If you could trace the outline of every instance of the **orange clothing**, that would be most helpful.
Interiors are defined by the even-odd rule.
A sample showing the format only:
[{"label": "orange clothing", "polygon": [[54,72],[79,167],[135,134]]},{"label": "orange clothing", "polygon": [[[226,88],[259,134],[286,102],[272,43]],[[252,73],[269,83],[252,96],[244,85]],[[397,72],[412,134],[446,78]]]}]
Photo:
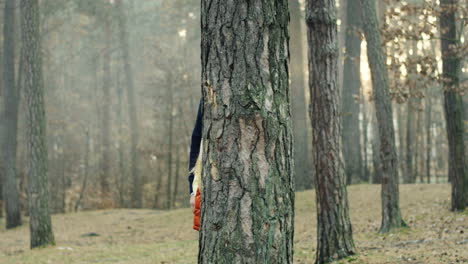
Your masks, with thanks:
[{"label": "orange clothing", "polygon": [[201,195],[200,188],[197,188],[196,194],[195,197],[195,205],[193,213],[194,215],[193,229],[197,230],[198,232],[200,229],[200,220],[201,202]]}]

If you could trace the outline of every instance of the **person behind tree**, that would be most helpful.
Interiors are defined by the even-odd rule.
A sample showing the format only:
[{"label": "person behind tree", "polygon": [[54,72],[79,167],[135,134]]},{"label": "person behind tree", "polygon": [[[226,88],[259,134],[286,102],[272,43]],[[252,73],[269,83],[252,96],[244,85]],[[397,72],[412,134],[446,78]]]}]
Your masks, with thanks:
[{"label": "person behind tree", "polygon": [[188,179],[189,181],[190,203],[194,216],[193,230],[194,229],[198,231],[200,230],[200,221],[201,199],[201,189],[202,185],[201,182],[202,160],[202,132],[203,124],[202,126],[203,118],[202,109],[203,105],[203,101],[201,99],[199,106],[195,126],[192,133],[190,150],[189,163],[189,175]]}]

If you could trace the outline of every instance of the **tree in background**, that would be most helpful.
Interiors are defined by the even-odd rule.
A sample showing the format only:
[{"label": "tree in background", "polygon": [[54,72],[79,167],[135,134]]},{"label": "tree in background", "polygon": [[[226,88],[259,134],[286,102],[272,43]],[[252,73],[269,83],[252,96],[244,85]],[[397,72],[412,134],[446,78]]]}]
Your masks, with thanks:
[{"label": "tree in background", "polygon": [[375,103],[375,109],[380,140],[380,155],[382,166],[382,190],[381,194],[382,200],[382,220],[380,232],[387,232],[391,229],[401,227],[406,225],[402,219],[399,204],[399,190],[398,175],[397,158],[395,142],[395,132],[393,122],[393,114],[389,91],[388,73],[385,64],[379,30],[379,25],[376,13],[375,2],[372,0],[360,0],[362,15],[364,33],[367,41],[367,53],[372,77],[373,95]]},{"label": "tree in background", "polygon": [[17,227],[22,223],[21,219],[20,204],[17,183],[17,171],[16,167],[17,145],[18,111],[19,106],[20,90],[15,84],[15,35],[16,21],[15,0],[6,0],[4,12],[3,59],[3,80],[4,94],[3,113],[4,119],[2,119],[4,134],[0,138],[0,143],[2,150],[2,163],[3,163],[1,175],[3,175],[3,200],[5,201],[6,217],[6,229]]},{"label": "tree in background", "polygon": [[440,26],[441,40],[441,50],[443,62],[444,102],[447,136],[449,144],[449,178],[452,185],[452,199],[451,208],[453,211],[458,210],[464,210],[468,205],[468,175],[464,136],[464,104],[460,88],[461,55],[458,50],[460,47],[460,41],[457,32],[455,15],[457,10],[458,0],[441,0]]},{"label": "tree in background", "polygon": [[292,99],[291,103],[292,107],[292,115],[294,139],[295,161],[295,177],[296,190],[303,190],[312,188],[312,170],[310,169],[309,148],[307,121],[306,101],[305,90],[304,58],[303,41],[302,24],[304,23],[299,0],[289,1],[291,13],[290,34],[290,55],[291,93]]},{"label": "tree in background", "polygon": [[132,199],[132,207],[137,208],[141,208],[143,204],[142,197],[142,186],[141,177],[139,169],[140,159],[138,150],[139,136],[140,138],[138,115],[136,107],[136,95],[133,77],[133,71],[130,58],[129,40],[127,26],[127,19],[126,10],[122,0],[115,0],[116,7],[117,13],[116,11],[118,25],[120,46],[122,50],[122,60],[123,60],[129,110],[129,115],[131,135],[131,171],[133,180]]},{"label": "tree in background", "polygon": [[352,233],[352,228],[349,216],[349,207],[346,186],[346,180],[341,153],[342,149],[341,140],[341,124],[340,89],[338,83],[338,70],[337,13],[334,0],[308,0],[306,10],[306,23],[308,27],[309,59],[309,83],[311,98],[311,120],[313,131],[313,143],[314,148],[313,157],[315,168],[315,184],[317,207],[317,247],[316,260],[317,264],[329,262],[355,254],[355,248]]},{"label": "tree in background", "polygon": [[24,62],[24,89],[27,108],[26,114],[27,118],[27,139],[28,145],[27,150],[28,172],[28,191],[30,226],[30,246],[33,248],[55,243],[52,228],[48,202],[47,150],[46,137],[46,120],[44,104],[44,88],[42,66],[42,60],[39,4],[38,0],[21,0],[21,38],[23,46]]},{"label": "tree in background", "polygon": [[[111,166],[110,162],[111,148],[111,135],[110,131],[111,123],[110,110],[111,112],[111,103],[102,103],[102,148],[103,146],[102,155],[102,173],[100,182],[101,188],[101,194],[103,198],[108,198],[110,190],[110,186]],[[103,71],[104,75],[102,88],[104,100],[109,100],[111,97],[111,65],[112,31],[112,20],[110,16],[107,16],[107,19],[104,19],[105,49],[103,56]]]},{"label": "tree in background", "polygon": [[203,161],[203,184],[198,263],[293,263],[294,185],[293,148],[288,67],[288,26],[289,16],[287,0],[279,0],[275,2],[242,0],[236,1],[217,1],[203,0],[201,5],[202,51],[202,85],[204,102]]},{"label": "tree in background", "polygon": [[359,104],[361,91],[360,70],[361,40],[360,31],[361,23],[360,8],[358,4],[348,3],[346,6],[346,16],[345,49],[345,54],[343,80],[343,88],[342,104],[343,108],[342,128],[343,155],[345,160],[346,175],[347,184],[351,184],[353,180],[362,180],[367,181],[362,174],[361,138],[361,134],[359,126],[360,105]]}]

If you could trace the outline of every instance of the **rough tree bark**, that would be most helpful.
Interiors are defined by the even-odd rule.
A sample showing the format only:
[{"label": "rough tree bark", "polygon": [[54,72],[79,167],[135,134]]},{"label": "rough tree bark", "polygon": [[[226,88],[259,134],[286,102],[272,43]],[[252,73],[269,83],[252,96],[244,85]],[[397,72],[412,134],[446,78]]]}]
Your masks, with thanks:
[{"label": "rough tree bark", "polygon": [[360,6],[349,2],[346,7],[347,11],[346,21],[345,43],[346,51],[344,63],[343,84],[343,92],[342,103],[343,107],[342,130],[343,154],[345,162],[347,184],[351,184],[353,180],[363,180],[362,172],[362,162],[360,138],[361,136],[359,125],[359,104],[355,98],[360,96],[360,69],[361,39],[358,32],[361,26]]},{"label": "rough tree bark", "polygon": [[17,183],[17,170],[16,166],[17,146],[18,113],[19,103],[19,90],[15,83],[15,36],[16,21],[15,20],[16,11],[15,0],[6,0],[4,9],[3,60],[3,86],[4,90],[3,101],[3,135],[0,139],[2,161],[2,165],[0,174],[3,175],[3,199],[5,203],[6,219],[6,228],[8,229],[20,226],[22,222],[21,219],[20,204]]},{"label": "rough tree bark", "polygon": [[129,109],[129,113],[131,136],[131,169],[133,180],[133,187],[131,196],[132,198],[132,207],[137,208],[142,208],[142,187],[139,166],[139,156],[138,149],[139,135],[138,118],[136,102],[136,95],[133,77],[133,71],[130,60],[129,39],[127,31],[127,18],[122,0],[115,0],[117,11],[117,16],[119,31],[119,36],[124,66],[127,94]]},{"label": "rough tree bark", "polygon": [[300,4],[298,0],[289,1],[290,5],[291,15],[290,34],[291,34],[290,49],[291,54],[290,61],[290,67],[291,83],[290,83],[292,99],[292,112],[293,132],[295,141],[294,146],[296,185],[296,190],[300,190],[311,189],[312,185],[312,172],[310,168],[307,120],[307,116],[304,81],[305,77],[304,70],[304,52],[302,42],[303,35],[301,30],[303,21],[300,8]]},{"label": "rough tree bark", "polygon": [[313,131],[313,156],[315,168],[315,183],[317,206],[317,244],[316,263],[325,263],[351,255],[355,253],[355,248],[352,236],[352,228],[349,216],[349,209],[346,186],[346,179],[342,157],[341,132],[341,107],[340,88],[338,84],[338,61],[337,22],[335,0],[308,0],[306,10],[306,23],[308,27],[309,59],[309,85],[311,97],[311,120]]},{"label": "rough tree bark", "polygon": [[380,37],[378,20],[376,14],[375,1],[371,0],[360,0],[363,20],[367,21],[363,25],[365,35],[367,42],[367,50],[372,79],[373,91],[380,143],[380,154],[382,166],[382,189],[381,193],[382,203],[382,220],[380,232],[387,232],[393,228],[401,227],[406,225],[402,219],[399,204],[399,191],[397,157],[395,143],[395,131],[393,123],[393,115],[389,92],[388,73],[384,63],[384,55]]},{"label": "rough tree bark", "polygon": [[42,57],[40,27],[40,21],[39,4],[38,0],[21,0],[21,32],[24,55],[24,89],[27,107],[26,111],[27,147],[28,173],[28,192],[30,224],[30,244],[31,248],[42,246],[55,243],[53,234],[48,202],[47,148],[46,139],[46,119],[44,105],[44,87],[42,67]]},{"label": "rough tree bark", "polygon": [[204,100],[204,115],[203,184],[198,263],[293,263],[294,181],[293,148],[288,67],[288,24],[289,16],[287,0],[267,1],[239,0],[235,1],[213,0],[202,0],[201,8],[202,44],[202,88]]},{"label": "rough tree bark", "polygon": [[459,43],[456,26],[455,14],[458,0],[440,0],[442,11],[440,16],[441,46],[441,50],[443,62],[444,92],[444,104],[447,135],[449,146],[449,176],[452,186],[452,199],[451,208],[453,211],[460,210],[464,210],[468,204],[468,175],[464,136],[464,108],[463,99],[459,92],[459,88],[461,67],[461,60],[460,56],[454,49]]}]

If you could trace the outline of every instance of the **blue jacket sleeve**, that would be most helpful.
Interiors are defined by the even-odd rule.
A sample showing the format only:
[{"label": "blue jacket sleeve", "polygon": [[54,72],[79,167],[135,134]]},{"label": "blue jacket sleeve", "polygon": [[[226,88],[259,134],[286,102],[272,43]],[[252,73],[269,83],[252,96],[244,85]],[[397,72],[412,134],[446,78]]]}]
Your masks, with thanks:
[{"label": "blue jacket sleeve", "polygon": [[[202,136],[202,127],[203,129],[202,123],[203,119],[202,110],[202,101],[200,101],[195,126],[192,133],[191,140],[190,152],[189,161],[189,172],[193,169],[195,165],[200,151],[200,147]],[[188,178],[189,184],[189,192],[192,193],[193,191],[192,185],[194,178],[194,177],[193,173],[190,173]]]}]

